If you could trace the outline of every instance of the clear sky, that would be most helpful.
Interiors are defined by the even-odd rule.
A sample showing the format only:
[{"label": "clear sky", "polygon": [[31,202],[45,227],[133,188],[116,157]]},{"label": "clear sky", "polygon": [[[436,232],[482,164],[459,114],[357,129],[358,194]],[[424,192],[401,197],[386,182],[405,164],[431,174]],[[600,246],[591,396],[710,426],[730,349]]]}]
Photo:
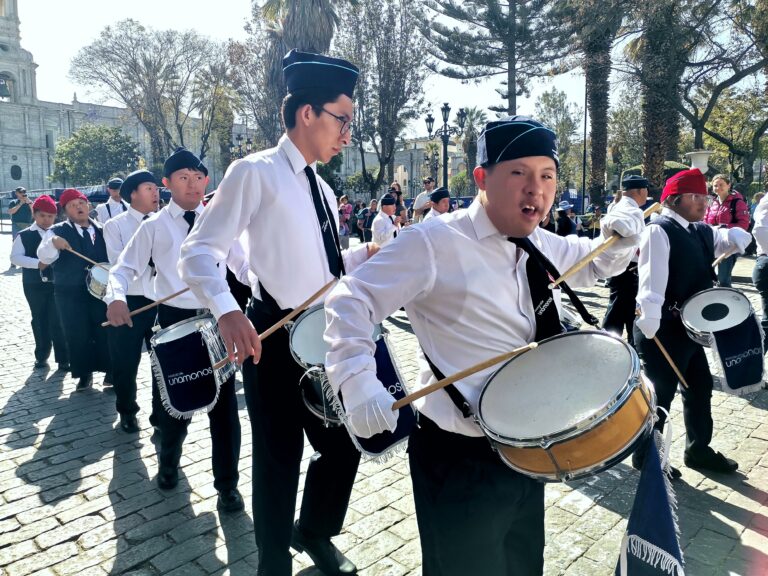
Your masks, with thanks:
[{"label": "clear sky", "polygon": [[[91,43],[106,26],[126,18],[132,18],[147,26],[157,28],[192,29],[218,40],[245,38],[243,26],[250,15],[250,0],[217,0],[210,2],[199,0],[132,0],[128,2],[109,0],[19,0],[19,17],[21,21],[22,46],[32,53],[38,66],[37,73],[38,97],[42,100],[57,102],[70,102],[75,91],[80,101],[98,102],[96,95],[89,95],[89,87],[75,85],[68,77],[70,62],[80,48]],[[491,80],[479,85],[463,85],[458,81],[434,75],[427,80],[425,87],[426,98],[435,117],[440,118],[439,107],[448,100],[454,112],[465,106],[477,106],[481,108],[502,103],[495,90],[499,81]],[[567,93],[570,100],[583,107],[583,76],[575,73],[537,84],[531,98],[518,100],[518,113],[533,114],[535,98],[553,85]],[[422,119],[411,125],[407,136],[425,135],[425,126]]]}]

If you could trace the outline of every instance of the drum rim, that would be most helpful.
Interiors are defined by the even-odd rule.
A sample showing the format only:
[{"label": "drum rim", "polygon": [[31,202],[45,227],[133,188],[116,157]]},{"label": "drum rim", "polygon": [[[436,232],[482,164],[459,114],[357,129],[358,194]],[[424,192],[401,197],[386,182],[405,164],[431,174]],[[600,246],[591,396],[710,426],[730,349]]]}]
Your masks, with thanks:
[{"label": "drum rim", "polygon": [[[680,318],[687,331],[694,334],[700,338],[708,340],[707,335],[712,333],[708,331],[703,331],[693,326],[686,320],[685,313],[686,307],[695,299],[708,292],[721,292],[726,291],[734,293],[745,301],[753,313],[754,309],[748,297],[739,290],[729,287],[712,287],[698,292],[686,299],[682,306],[680,308]],[[693,338],[692,338],[702,345],[706,345]]]},{"label": "drum rim", "polygon": [[[88,270],[86,278],[86,288],[91,295],[98,299],[102,299],[106,294],[108,284],[109,270],[105,270],[104,267],[111,269],[112,265],[108,262],[103,262],[92,266]],[[103,281],[96,277],[97,272],[94,271],[102,271],[107,274],[107,278]]]},{"label": "drum rim", "polygon": [[294,332],[301,323],[318,309],[324,308],[324,303],[318,303],[307,308],[291,323],[289,331],[289,349],[295,361],[303,368],[308,369],[315,367],[324,367],[324,363],[318,364],[312,364],[308,363],[299,357],[298,353],[295,352],[293,342]]},{"label": "drum rim", "polygon": [[627,342],[608,332],[600,330],[580,330],[573,332],[565,332],[542,340],[539,345],[549,341],[565,337],[572,337],[578,334],[591,334],[605,336],[620,343],[630,354],[631,365],[629,378],[612,396],[589,417],[568,428],[562,429],[548,435],[534,438],[515,438],[501,435],[488,427],[484,421],[482,414],[482,401],[489,384],[506,366],[531,351],[525,352],[505,362],[487,378],[479,397],[477,413],[473,418],[491,440],[514,447],[534,447],[546,448],[556,443],[565,441],[577,436],[586,429],[591,429],[591,424],[604,420],[615,413],[620,402],[625,400],[640,386],[641,365],[638,355]]},{"label": "drum rim", "polygon": [[214,318],[210,311],[184,320],[179,321],[165,328],[161,329],[150,338],[150,344],[153,348],[159,344],[163,344],[163,342],[157,342],[161,337],[179,328],[180,326],[206,319],[210,319],[213,323]]}]

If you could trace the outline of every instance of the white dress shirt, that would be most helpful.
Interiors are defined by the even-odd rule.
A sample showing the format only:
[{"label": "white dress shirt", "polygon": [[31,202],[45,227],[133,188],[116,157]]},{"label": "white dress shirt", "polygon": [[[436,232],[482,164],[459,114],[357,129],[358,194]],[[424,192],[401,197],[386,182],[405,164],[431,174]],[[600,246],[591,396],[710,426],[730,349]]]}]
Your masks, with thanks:
[{"label": "white dress shirt", "polygon": [[[110,264],[115,266],[122,251],[136,232],[146,216],[130,206],[128,211],[120,213],[107,221],[103,229],[105,243]],[[144,296],[150,299],[155,299],[153,287],[151,267],[147,267],[144,272],[131,281],[126,291],[126,295],[137,296]]]},{"label": "white dress shirt", "polygon": [[[10,259],[11,263],[19,267],[23,268],[38,269],[40,260],[37,258],[27,256],[25,250],[21,237],[17,235],[13,242],[11,252]],[[40,234],[41,239],[45,237],[46,231],[41,228],[35,223],[34,223],[27,229],[36,231]]]},{"label": "white dress shirt", "polygon": [[[235,240],[243,234],[246,241],[245,247],[250,269],[281,308],[294,308],[333,278],[329,270],[320,227],[312,199],[307,176],[303,171],[307,164],[302,154],[284,133],[276,147],[250,155],[231,164],[214,197],[182,246],[178,270],[184,280],[217,318],[239,308],[226,283],[215,271],[216,262],[224,259]],[[362,245],[342,252],[346,270],[350,271],[367,257],[367,245]],[[317,176],[318,184],[331,208],[329,216],[338,230],[338,214],[335,196],[330,186]]]},{"label": "white dress shirt", "polygon": [[118,202],[114,200],[110,197],[107,202],[97,205],[95,209],[97,219],[100,223],[104,224],[112,218],[114,218],[127,211],[129,204],[122,199]]},{"label": "white dress shirt", "polygon": [[[121,253],[115,265],[111,268],[107,290],[104,301],[108,304],[116,300],[125,301],[129,285],[146,272],[151,258],[155,266],[155,273],[152,283],[153,294],[157,300],[188,287],[178,275],[177,267],[181,245],[187,234],[188,224],[183,216],[185,211],[172,200],[167,206],[142,222]],[[200,309],[205,307],[191,290],[168,301],[168,305],[184,309]],[[224,279],[226,271],[224,266],[213,265],[217,273]],[[201,202],[195,209],[200,219],[204,209]]]},{"label": "white dress shirt", "polygon": [[[37,251],[38,258],[44,263],[50,265],[58,259],[59,255],[59,250],[53,244],[53,239],[56,235],[52,229],[48,229],[45,234],[41,243]],[[91,242],[95,245],[96,239],[96,229],[93,222],[89,221],[87,231],[91,238]],[[76,225],[71,221],[67,219],[66,224],[72,227],[83,238],[86,231],[80,225]]]},{"label": "white dress shirt", "polygon": [[[494,227],[482,205],[476,199],[469,208],[407,228],[370,260],[342,280],[326,299],[327,330],[324,338],[331,348],[326,358],[326,370],[333,388],[348,398],[355,394],[370,398],[381,390],[373,357],[374,345],[370,337],[374,325],[404,305],[420,345],[439,369],[447,376],[534,340],[536,324],[526,273],[527,253],[520,250]],[[605,239],[601,237],[592,240],[575,236],[561,237],[537,227],[530,237],[531,241],[563,272]],[[481,428],[470,418],[465,420],[445,392],[439,391],[418,400],[414,406],[445,430],[471,436],[482,436]],[[590,286],[597,278],[615,275],[625,269],[636,245],[620,241],[568,280],[572,286]],[[475,411],[484,383],[496,366],[459,381],[455,385]],[[436,380],[419,350],[420,370],[415,389],[422,388]],[[403,253],[420,254],[419,258],[402,259]],[[553,294],[559,308],[559,289]]]},{"label": "white dress shirt", "polygon": [[753,214],[754,224],[752,234],[757,244],[757,256],[768,254],[768,195],[765,195],[760,201]]},{"label": "white dress shirt", "polygon": [[[670,250],[669,237],[662,227],[658,225],[648,225],[642,235],[640,245],[640,254],[638,264],[639,286],[637,302],[641,309],[645,318],[658,319],[662,318],[662,306],[664,302],[669,272],[669,260]],[[732,247],[727,238],[729,229],[711,227],[713,231],[715,256],[719,257]],[[669,217],[686,229],[690,223],[674,211],[666,207],[661,210],[661,215]]]},{"label": "white dress shirt", "polygon": [[390,216],[379,211],[372,223],[372,240],[381,247],[394,238],[395,234],[400,232],[400,226],[394,224],[393,220],[394,216]]}]

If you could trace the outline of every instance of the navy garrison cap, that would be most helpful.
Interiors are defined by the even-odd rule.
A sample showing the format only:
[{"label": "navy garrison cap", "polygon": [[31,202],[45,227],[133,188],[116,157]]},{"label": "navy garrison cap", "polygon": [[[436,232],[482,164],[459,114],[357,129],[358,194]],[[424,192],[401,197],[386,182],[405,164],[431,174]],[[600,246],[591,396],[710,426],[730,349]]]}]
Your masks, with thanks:
[{"label": "navy garrison cap", "polygon": [[186,168],[199,171],[208,176],[208,170],[199,158],[190,151],[182,147],[178,147],[168,158],[164,164],[164,176],[168,177],[175,171]]},{"label": "navy garrison cap", "polygon": [[445,198],[450,198],[450,194],[448,190],[444,187],[440,187],[432,192],[430,195],[430,202],[436,203]]},{"label": "navy garrison cap", "polygon": [[625,190],[638,189],[645,188],[649,188],[649,181],[645,178],[641,176],[637,175],[632,175],[627,177],[622,180],[622,188]]},{"label": "navy garrison cap", "polygon": [[396,201],[395,198],[388,194],[382,197],[380,201],[380,205],[384,206],[389,205],[396,205]]},{"label": "navy garrison cap", "polygon": [[123,184],[123,180],[120,178],[115,177],[109,180],[107,184],[107,188],[110,189],[120,189],[121,185]]},{"label": "navy garrison cap", "polygon": [[477,144],[478,163],[483,167],[487,167],[503,161],[532,156],[546,156],[552,158],[559,168],[559,159],[557,151],[557,138],[553,131],[539,122],[527,116],[516,115],[507,117],[488,123],[478,139]]},{"label": "navy garrison cap", "polygon": [[122,199],[129,203],[131,202],[131,193],[136,190],[140,184],[147,182],[153,183],[157,185],[158,183],[154,175],[149,171],[145,169],[141,169],[130,173],[122,183],[120,187],[120,195]]},{"label": "navy garrison cap", "polygon": [[359,69],[349,61],[309,52],[303,52],[293,48],[283,59],[283,72],[288,94],[304,89],[337,89],[339,94],[344,94],[352,98],[359,73]]}]

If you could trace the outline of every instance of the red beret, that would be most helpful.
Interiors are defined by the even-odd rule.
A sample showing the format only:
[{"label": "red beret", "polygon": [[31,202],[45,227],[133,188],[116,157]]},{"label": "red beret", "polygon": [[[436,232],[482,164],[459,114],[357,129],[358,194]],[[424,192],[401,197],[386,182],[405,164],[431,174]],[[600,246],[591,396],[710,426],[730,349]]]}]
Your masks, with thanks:
[{"label": "red beret", "polygon": [[674,175],[666,181],[661,197],[661,203],[670,196],[688,193],[707,195],[706,179],[699,169],[693,167],[693,169],[682,171]]},{"label": "red beret", "polygon": [[46,195],[42,195],[35,200],[32,206],[33,211],[38,211],[47,213],[52,214],[57,214],[57,209],[55,201],[51,197]]},{"label": "red beret", "polygon": [[63,191],[59,199],[60,205],[64,208],[69,201],[77,199],[82,199],[87,201],[87,197],[79,191],[75,189],[70,188]]}]

